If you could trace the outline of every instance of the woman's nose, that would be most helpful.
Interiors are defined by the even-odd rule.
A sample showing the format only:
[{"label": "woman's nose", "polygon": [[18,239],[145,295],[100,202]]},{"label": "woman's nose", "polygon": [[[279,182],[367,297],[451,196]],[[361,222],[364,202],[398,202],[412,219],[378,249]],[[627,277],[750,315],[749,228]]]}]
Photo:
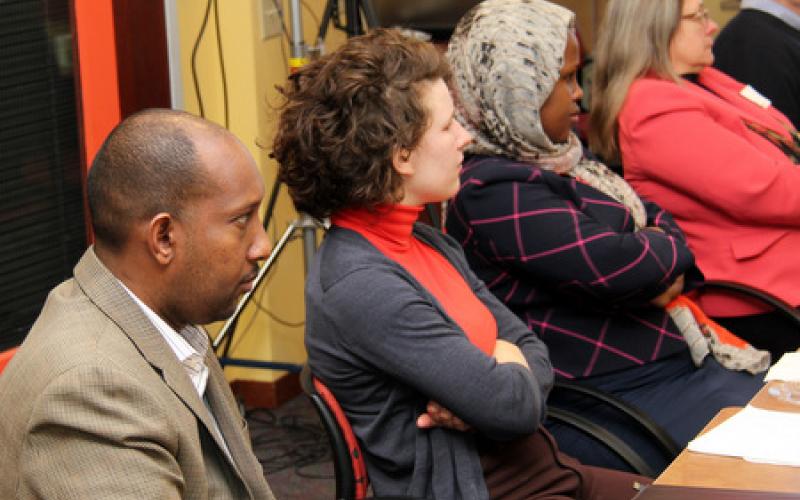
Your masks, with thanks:
[{"label": "woman's nose", "polygon": [[473,142],[473,138],[472,134],[465,129],[460,123],[456,121],[456,125],[460,128],[461,132],[461,140],[459,143],[459,149],[463,149]]}]

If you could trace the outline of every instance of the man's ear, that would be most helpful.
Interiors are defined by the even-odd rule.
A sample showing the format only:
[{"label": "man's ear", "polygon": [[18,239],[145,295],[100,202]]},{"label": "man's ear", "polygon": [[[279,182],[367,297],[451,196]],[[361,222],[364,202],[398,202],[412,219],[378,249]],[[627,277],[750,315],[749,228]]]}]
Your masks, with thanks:
[{"label": "man's ear", "polygon": [[150,221],[148,228],[147,243],[150,254],[156,259],[159,264],[165,265],[170,263],[175,257],[175,246],[176,232],[175,221],[172,215],[168,213],[163,212],[155,215]]},{"label": "man's ear", "polygon": [[415,169],[410,159],[411,155],[410,151],[399,146],[394,148],[392,156],[392,161],[393,167],[399,174],[407,176],[414,175]]}]

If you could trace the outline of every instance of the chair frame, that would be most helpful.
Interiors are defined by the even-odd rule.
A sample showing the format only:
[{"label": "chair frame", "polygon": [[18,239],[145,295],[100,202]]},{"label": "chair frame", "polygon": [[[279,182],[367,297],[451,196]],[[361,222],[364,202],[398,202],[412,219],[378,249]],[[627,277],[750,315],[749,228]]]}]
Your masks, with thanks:
[{"label": "chair frame", "polygon": [[706,292],[727,292],[731,295],[754,299],[767,305],[782,316],[787,323],[794,325],[794,334],[791,338],[791,349],[785,345],[779,346],[770,345],[769,342],[753,342],[757,339],[746,339],[757,348],[770,351],[773,355],[773,362],[777,361],[776,357],[780,357],[781,353],[793,350],[800,345],[800,311],[787,302],[768,292],[740,282],[725,280],[707,280],[697,291],[701,296]]},{"label": "chair frame", "polygon": [[726,280],[707,280],[700,288],[701,293],[705,290],[712,290],[729,291],[760,300],[781,313],[798,327],[800,333],[800,312],[785,301],[767,292],[743,283]]},{"label": "chair frame", "polygon": [[[557,381],[553,388],[553,393],[573,393],[602,403],[616,410],[639,428],[656,446],[663,454],[666,460],[670,463],[680,453],[681,449],[668,433],[648,415],[625,401],[611,394],[592,387],[573,382]],[[548,418],[573,427],[601,443],[621,459],[635,472],[641,475],[652,477],[656,476],[655,471],[646,462],[641,455],[616,435],[587,418],[572,411],[566,410],[548,401],[547,414]]]},{"label": "chair frame", "polygon": [[302,388],[312,403],[328,436],[331,448],[335,474],[336,500],[361,500],[366,498],[369,482],[366,472],[366,465],[358,443],[342,410],[330,391],[320,380],[313,376],[307,363],[301,371],[300,379]]}]

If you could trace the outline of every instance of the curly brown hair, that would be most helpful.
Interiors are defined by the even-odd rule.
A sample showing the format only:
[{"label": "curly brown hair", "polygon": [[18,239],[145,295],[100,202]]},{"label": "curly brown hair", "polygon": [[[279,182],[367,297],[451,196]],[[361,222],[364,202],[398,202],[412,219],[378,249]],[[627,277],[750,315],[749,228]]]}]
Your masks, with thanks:
[{"label": "curly brown hair", "polygon": [[410,151],[416,147],[429,125],[429,114],[420,95],[421,84],[442,79],[449,82],[450,69],[442,53],[431,44],[405,36],[396,30],[379,29],[369,34],[351,39],[337,50],[309,64],[293,75],[289,84],[281,90],[286,99],[280,116],[272,154],[279,163],[279,179],[287,185],[296,209],[318,218],[324,218],[344,208],[373,208],[379,204],[398,201],[402,195],[402,179],[392,166],[392,155],[398,149]]}]

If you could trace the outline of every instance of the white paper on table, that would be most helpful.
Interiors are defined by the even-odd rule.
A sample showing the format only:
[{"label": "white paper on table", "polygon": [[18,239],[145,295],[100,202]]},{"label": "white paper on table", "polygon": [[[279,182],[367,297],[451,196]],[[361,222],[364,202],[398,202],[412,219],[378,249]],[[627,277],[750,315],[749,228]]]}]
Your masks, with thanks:
[{"label": "white paper on table", "polygon": [[800,413],[772,411],[748,406],[708,432],[689,442],[688,449],[696,452],[719,455],[741,457],[748,461],[800,467]]},{"label": "white paper on table", "polygon": [[792,352],[788,353],[785,353],[778,362],[770,368],[765,377],[765,381],[775,380],[788,381],[800,381],[800,352]]}]

